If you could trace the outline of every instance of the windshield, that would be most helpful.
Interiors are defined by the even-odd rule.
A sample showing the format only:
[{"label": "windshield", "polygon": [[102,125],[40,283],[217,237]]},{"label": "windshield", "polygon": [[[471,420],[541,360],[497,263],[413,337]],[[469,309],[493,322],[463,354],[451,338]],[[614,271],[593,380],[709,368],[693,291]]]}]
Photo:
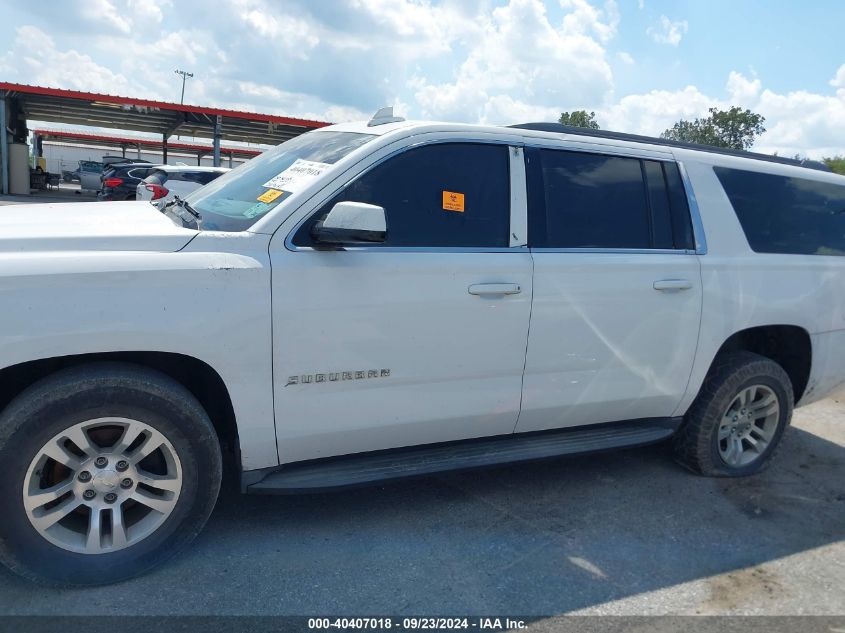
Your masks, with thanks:
[{"label": "windshield", "polygon": [[186,202],[202,216],[199,228],[204,230],[237,231],[246,230],[262,216],[282,202],[292,193],[300,190],[322,174],[332,165],[354,150],[372,139],[374,135],[347,132],[325,131],[314,131],[293,138],[251,160],[185,197]]}]

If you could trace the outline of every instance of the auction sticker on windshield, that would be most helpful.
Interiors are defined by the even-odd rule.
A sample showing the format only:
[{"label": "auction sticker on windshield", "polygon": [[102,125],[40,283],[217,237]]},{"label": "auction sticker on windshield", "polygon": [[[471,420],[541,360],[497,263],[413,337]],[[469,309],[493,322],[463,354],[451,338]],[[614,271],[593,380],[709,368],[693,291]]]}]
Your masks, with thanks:
[{"label": "auction sticker on windshield", "polygon": [[316,162],[301,159],[297,159],[292,165],[263,184],[263,187],[291,192],[295,192],[301,190],[322,174],[327,169],[332,165],[326,163]]}]

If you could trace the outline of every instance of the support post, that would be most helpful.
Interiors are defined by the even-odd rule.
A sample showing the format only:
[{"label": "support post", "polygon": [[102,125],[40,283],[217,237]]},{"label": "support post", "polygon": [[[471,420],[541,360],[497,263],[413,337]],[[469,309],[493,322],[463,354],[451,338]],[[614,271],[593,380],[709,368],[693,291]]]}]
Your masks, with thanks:
[{"label": "support post", "polygon": [[222,116],[216,115],[214,120],[213,143],[213,166],[218,167],[220,166],[220,148],[222,121]]},{"label": "support post", "polygon": [[229,154],[228,159],[229,157],[228,164],[229,162],[228,166],[230,169],[233,168],[233,155],[230,151]]},{"label": "support post", "polygon": [[125,158],[126,156],[126,145],[124,144],[121,145],[122,157]]},{"label": "support post", "polygon": [[0,94],[0,128],[0,158],[0,172],[2,172],[2,193],[5,195],[9,193],[9,166],[7,128],[7,112],[8,106],[5,92]]},{"label": "support post", "polygon": [[137,145],[137,158],[140,159],[141,159],[141,146],[139,142]]},{"label": "support post", "polygon": [[162,162],[166,165],[168,162],[168,146],[167,141],[168,139],[167,134],[163,134],[162,147]]}]

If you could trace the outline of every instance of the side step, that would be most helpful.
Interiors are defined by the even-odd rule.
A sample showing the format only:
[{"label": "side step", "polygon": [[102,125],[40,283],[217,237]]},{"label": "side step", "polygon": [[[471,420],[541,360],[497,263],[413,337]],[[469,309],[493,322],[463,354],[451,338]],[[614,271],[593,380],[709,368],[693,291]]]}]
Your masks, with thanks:
[{"label": "side step", "polygon": [[286,494],[311,492],[370,484],[387,480],[423,476],[441,472],[470,469],[627,447],[639,446],[658,442],[671,436],[682,418],[660,418],[528,434],[503,436],[353,455],[291,464],[270,471],[259,481],[246,486],[246,492]]}]

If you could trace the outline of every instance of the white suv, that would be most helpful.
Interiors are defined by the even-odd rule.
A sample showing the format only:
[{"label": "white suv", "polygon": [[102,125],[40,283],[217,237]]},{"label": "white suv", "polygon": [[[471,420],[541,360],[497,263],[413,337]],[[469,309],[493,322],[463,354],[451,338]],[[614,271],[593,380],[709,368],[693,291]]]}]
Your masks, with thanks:
[{"label": "white suv", "polygon": [[659,140],[536,124],[514,128],[406,122],[384,115],[368,123],[335,125],[297,137],[223,176],[162,212],[133,202],[7,207],[0,218],[0,254],[5,302],[0,324],[0,455],[1,559],[23,576],[79,586],[114,581],[151,569],[194,538],[214,507],[221,479],[221,450],[234,453],[243,492],[296,492],[364,484],[395,478],[672,440],[681,464],[709,476],[751,475],[768,463],[796,406],[820,399],[845,382],[845,178],[779,158],[670,144]]}]

